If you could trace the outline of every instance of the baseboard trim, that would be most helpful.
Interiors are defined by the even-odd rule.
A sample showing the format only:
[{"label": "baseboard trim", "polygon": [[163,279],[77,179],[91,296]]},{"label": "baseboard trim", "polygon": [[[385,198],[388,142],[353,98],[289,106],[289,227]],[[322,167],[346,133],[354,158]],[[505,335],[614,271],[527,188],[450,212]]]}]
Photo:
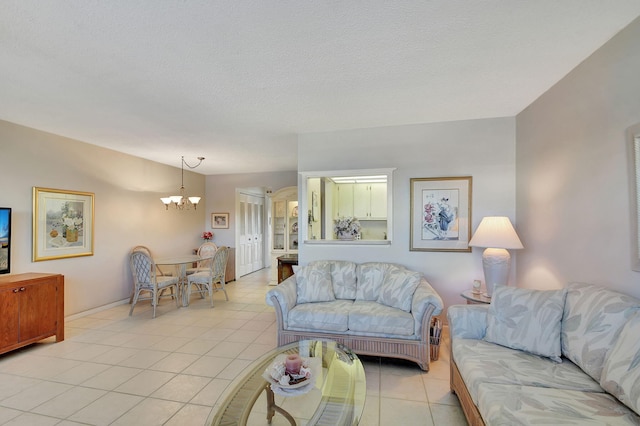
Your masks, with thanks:
[{"label": "baseboard trim", "polygon": [[129,303],[129,297],[112,303],[95,308],[65,317],[65,321],[71,321],[79,318],[97,313],[124,304]]}]

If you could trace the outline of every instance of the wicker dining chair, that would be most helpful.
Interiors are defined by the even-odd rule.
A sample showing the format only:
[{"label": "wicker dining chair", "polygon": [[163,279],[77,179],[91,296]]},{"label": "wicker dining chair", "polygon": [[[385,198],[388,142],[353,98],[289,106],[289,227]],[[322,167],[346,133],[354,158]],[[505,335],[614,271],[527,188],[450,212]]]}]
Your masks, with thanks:
[{"label": "wicker dining chair", "polygon": [[[174,296],[173,291],[174,287],[176,295],[178,294],[178,287],[179,277],[175,276],[162,276],[158,275],[156,266],[152,258],[145,251],[132,251],[130,255],[130,264],[134,285],[134,295],[129,314],[130,317],[137,302],[141,300],[151,300],[153,308],[153,318],[156,318],[156,310],[160,297],[172,297],[175,299],[176,307],[178,307],[178,297]],[[162,294],[165,289],[171,289],[172,293],[166,296]],[[143,292],[149,293],[149,297],[140,297]]]},{"label": "wicker dining chair", "polygon": [[[228,247],[221,246],[216,251],[212,261],[209,264],[207,269],[199,271],[187,276],[188,283],[187,298],[189,301],[192,292],[199,293],[203,298],[207,293],[210,298],[212,308],[213,306],[213,291],[223,291],[227,301],[229,300],[225,285],[225,276],[226,266],[228,259],[229,252]],[[216,287],[219,283],[220,288]],[[191,289],[195,286],[195,290]]]},{"label": "wicker dining chair", "polygon": [[[151,251],[147,246],[141,245],[137,245],[132,248],[130,252],[131,253],[138,251],[146,253],[149,257],[153,259],[153,254],[152,256]],[[157,275],[164,276],[171,276],[176,275],[173,271],[165,271],[160,268],[160,266],[156,265],[156,271]],[[133,286],[130,296],[129,304],[131,304],[133,300],[135,291],[135,286]],[[171,289],[172,294],[173,296],[173,289]]]},{"label": "wicker dining chair", "polygon": [[209,269],[209,265],[212,261],[212,259],[219,247],[213,242],[206,241],[200,245],[197,251],[197,256],[208,258],[201,261],[197,262],[196,266],[186,270],[186,274],[190,275],[197,272],[205,271]]}]

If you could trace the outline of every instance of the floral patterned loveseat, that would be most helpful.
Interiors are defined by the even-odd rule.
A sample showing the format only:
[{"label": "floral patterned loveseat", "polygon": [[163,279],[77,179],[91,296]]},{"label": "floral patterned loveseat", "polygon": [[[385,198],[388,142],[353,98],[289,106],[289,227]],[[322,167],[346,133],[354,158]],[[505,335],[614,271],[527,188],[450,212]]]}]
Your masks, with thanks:
[{"label": "floral patterned loveseat", "polygon": [[447,312],[451,337],[451,389],[458,395],[469,425],[537,425],[541,424],[584,425],[640,425],[640,300],[593,285],[573,283],[563,290],[541,291],[504,287],[495,289],[491,305],[452,305]]},{"label": "floral patterned loveseat", "polygon": [[358,264],[346,261],[317,261],[297,269],[293,275],[269,291],[266,296],[266,302],[275,308],[277,319],[277,339],[279,345],[305,339],[330,339],[340,342],[359,354],[401,358],[416,362],[424,370],[428,370],[430,358],[429,338],[431,318],[441,313],[443,308],[442,299],[420,273],[409,270],[400,265],[378,262]]}]

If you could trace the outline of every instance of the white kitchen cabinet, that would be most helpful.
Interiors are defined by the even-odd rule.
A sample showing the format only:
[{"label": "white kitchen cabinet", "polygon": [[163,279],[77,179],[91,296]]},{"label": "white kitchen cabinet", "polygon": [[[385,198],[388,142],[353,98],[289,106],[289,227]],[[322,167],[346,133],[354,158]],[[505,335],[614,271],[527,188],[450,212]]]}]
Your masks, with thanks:
[{"label": "white kitchen cabinet", "polygon": [[373,183],[369,184],[370,190],[370,219],[387,219],[387,183]]},{"label": "white kitchen cabinet", "polygon": [[354,216],[354,188],[355,184],[338,184],[335,191],[336,197],[334,218],[345,217],[349,217]]},{"label": "white kitchen cabinet", "polygon": [[369,183],[365,184],[353,184],[353,215],[360,220],[385,220],[387,216],[387,187],[386,183]]},{"label": "white kitchen cabinet", "polygon": [[371,194],[368,188],[370,185],[360,184],[354,184],[353,195],[353,216],[359,219],[368,219],[370,212],[371,199]]}]

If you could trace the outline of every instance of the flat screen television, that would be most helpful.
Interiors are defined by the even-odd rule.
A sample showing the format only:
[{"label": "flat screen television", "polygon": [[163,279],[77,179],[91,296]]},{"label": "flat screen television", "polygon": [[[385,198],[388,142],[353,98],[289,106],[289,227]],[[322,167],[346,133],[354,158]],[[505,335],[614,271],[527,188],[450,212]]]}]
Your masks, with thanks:
[{"label": "flat screen television", "polygon": [[10,246],[11,238],[11,208],[0,207],[0,274],[5,274],[10,272],[10,252],[11,244]]}]

